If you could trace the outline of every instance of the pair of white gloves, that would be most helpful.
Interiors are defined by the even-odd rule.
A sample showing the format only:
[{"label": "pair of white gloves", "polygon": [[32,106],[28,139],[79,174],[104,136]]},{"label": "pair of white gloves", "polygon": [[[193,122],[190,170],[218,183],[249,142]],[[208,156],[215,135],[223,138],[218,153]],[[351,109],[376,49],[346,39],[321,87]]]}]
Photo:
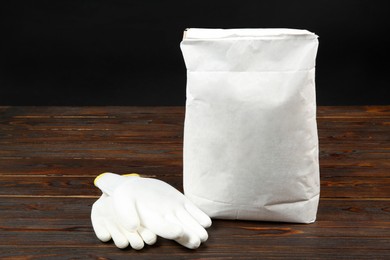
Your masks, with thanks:
[{"label": "pair of white gloves", "polygon": [[198,248],[202,242],[206,241],[208,237],[208,232],[204,229],[211,226],[211,219],[190,201],[180,192],[168,184],[160,180],[140,177],[138,174],[118,175],[113,173],[104,173],[95,178],[94,184],[103,192],[101,197],[93,204],[91,214],[92,224],[96,235],[101,241],[106,242],[112,238],[115,244],[119,248],[125,248],[130,245],[133,249],[139,250],[143,248],[145,243],[151,245],[155,243],[158,235],[167,239],[171,239],[188,248],[193,249]]}]

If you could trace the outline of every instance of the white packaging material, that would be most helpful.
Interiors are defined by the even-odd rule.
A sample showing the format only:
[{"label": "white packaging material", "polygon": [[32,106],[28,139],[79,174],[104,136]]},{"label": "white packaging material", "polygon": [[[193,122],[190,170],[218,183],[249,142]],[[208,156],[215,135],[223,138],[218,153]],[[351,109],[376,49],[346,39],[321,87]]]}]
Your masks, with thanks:
[{"label": "white packaging material", "polygon": [[310,223],[315,221],[319,199],[319,181],[318,140],[316,120],[315,83],[315,61],[318,45],[318,37],[309,31],[290,29],[187,29],[181,47],[187,69],[187,95],[184,134],[184,190],[186,196],[212,218]]}]

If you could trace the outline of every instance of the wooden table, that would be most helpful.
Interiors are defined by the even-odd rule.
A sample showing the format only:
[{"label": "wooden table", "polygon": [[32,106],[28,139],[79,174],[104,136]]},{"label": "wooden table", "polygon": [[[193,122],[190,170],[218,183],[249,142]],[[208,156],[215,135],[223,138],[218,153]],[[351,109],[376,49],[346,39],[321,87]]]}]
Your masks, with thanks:
[{"label": "wooden table", "polygon": [[372,106],[368,107],[321,107],[317,110],[320,141],[321,197],[317,223],[307,225],[299,224],[215,220],[209,230],[209,240],[197,250],[188,250],[171,241],[159,238],[157,244],[138,251],[130,249],[118,250],[112,242],[102,243],[95,237],[90,221],[91,206],[101,193],[92,184],[94,177],[104,171],[123,173],[136,172],[161,179],[182,190],[182,143],[184,107],[0,107],[0,259],[34,257],[38,259],[63,258],[91,259],[140,257],[147,259],[158,257],[167,259],[178,258],[211,258],[228,259],[247,258],[332,259],[336,258],[371,259],[390,259],[390,106]]}]

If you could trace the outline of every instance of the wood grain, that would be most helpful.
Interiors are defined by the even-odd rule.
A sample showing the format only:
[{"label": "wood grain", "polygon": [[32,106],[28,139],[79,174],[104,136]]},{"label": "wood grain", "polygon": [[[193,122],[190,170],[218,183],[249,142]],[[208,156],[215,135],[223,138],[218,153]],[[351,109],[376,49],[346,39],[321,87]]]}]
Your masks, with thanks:
[{"label": "wood grain", "polygon": [[144,259],[158,258],[167,259],[201,259],[205,258],[224,259],[284,259],[390,259],[390,106],[368,106],[364,107],[319,107],[317,116],[320,144],[321,196],[317,222],[309,225],[264,222],[215,220],[209,231],[210,239],[196,251],[188,250],[169,240],[159,239],[156,245],[147,247],[139,252],[131,249],[119,250],[111,243],[100,243],[93,233],[90,221],[91,206],[101,193],[92,184],[94,177],[104,171],[123,173],[137,172],[146,176],[159,178],[182,190],[182,148],[184,107],[0,107],[0,259],[126,259],[133,257]]}]

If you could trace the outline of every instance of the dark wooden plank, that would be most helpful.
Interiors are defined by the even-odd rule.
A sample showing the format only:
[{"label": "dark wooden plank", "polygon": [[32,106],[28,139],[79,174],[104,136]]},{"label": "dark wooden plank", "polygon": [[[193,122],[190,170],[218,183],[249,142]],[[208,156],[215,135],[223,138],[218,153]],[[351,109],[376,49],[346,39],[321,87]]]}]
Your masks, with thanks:
[{"label": "dark wooden plank", "polygon": [[378,161],[373,161],[361,163],[362,162],[349,163],[331,164],[330,160],[328,165],[321,165],[320,175],[322,180],[326,180],[330,178],[334,178],[341,177],[345,178],[349,177],[352,179],[358,179],[361,177],[365,178],[380,177],[388,177],[389,175],[390,168],[388,163],[383,163],[383,160],[376,160]]},{"label": "dark wooden plank", "polygon": [[[40,157],[41,158],[53,158],[76,159],[109,159],[113,158],[132,159],[140,160],[146,157],[148,158],[152,157],[153,159],[162,158],[180,160],[182,155],[182,145],[169,145],[169,146],[150,144],[144,144],[142,145],[123,146],[121,149],[108,146],[91,146],[83,147],[76,145],[67,148],[59,146],[50,147],[45,149],[43,145],[39,146],[35,149],[30,146],[15,147],[14,149],[10,148],[9,150],[0,150],[0,158],[3,159],[20,158],[24,159]],[[25,150],[29,148],[31,150]]]},{"label": "dark wooden plank", "polygon": [[[0,177],[0,186],[2,187],[0,191],[0,196],[13,196],[11,195],[20,196],[37,196],[41,195],[48,196],[59,196],[63,195],[70,196],[96,196],[102,194],[93,184],[94,176],[65,176],[59,177],[37,176],[32,176],[30,177],[21,175],[23,176],[4,176]],[[182,178],[183,177],[168,173],[165,174],[159,173],[158,178],[169,183],[173,186],[182,191]],[[152,175],[144,174],[145,177],[150,177]]]},{"label": "dark wooden plank", "polygon": [[142,131],[129,127],[129,130],[117,131],[105,131],[91,130],[87,132],[75,130],[67,130],[45,131],[44,135],[39,131],[4,131],[0,132],[0,146],[11,143],[16,145],[23,144],[35,144],[37,143],[48,144],[52,143],[59,144],[74,142],[78,144],[81,140],[98,143],[110,142],[115,143],[173,143],[182,142],[183,135],[181,127],[172,131],[165,130],[163,131],[148,131],[146,130]]},{"label": "dark wooden plank", "polygon": [[390,118],[390,106],[322,106],[317,108],[317,114],[319,118],[335,119],[336,118],[372,118],[374,117],[379,118]]},{"label": "dark wooden plank", "polygon": [[[104,116],[111,115],[118,116],[122,115],[126,116],[133,113],[154,114],[182,114],[184,110],[183,107],[148,107],[144,106],[140,107],[112,106],[93,106],[83,107],[61,106],[60,107],[24,106],[12,107],[14,106],[0,106],[0,112],[8,117],[13,116],[46,116],[50,115],[67,116]],[[390,118],[390,106],[322,106],[317,108],[318,117],[323,118],[335,118],[339,117],[348,118],[371,118],[373,117]]]},{"label": "dark wooden plank", "polygon": [[[54,176],[34,176],[19,175],[15,176],[0,176],[0,196],[3,195],[12,196],[10,195],[25,196],[32,195],[36,196],[44,194],[44,195],[57,196],[65,194],[69,196],[87,196],[98,195],[99,193],[93,184],[94,175],[72,176],[62,176],[58,177]],[[339,176],[335,177],[331,176],[325,177],[321,177],[321,198],[368,198],[372,197],[381,198],[390,198],[390,176],[384,177],[359,177],[359,178]],[[175,174],[166,172],[161,172],[156,176],[146,173],[144,177],[156,177],[170,184],[180,190],[182,190],[182,173]]]},{"label": "dark wooden plank", "polygon": [[[194,251],[187,250],[183,248],[177,248],[173,241],[158,241],[157,244],[151,247],[147,247],[140,251],[130,250],[132,249],[118,250],[112,247],[113,245],[67,247],[61,246],[40,246],[40,247],[24,245],[23,246],[0,248],[0,250],[4,250],[4,257],[11,257],[6,259],[28,259],[31,257],[34,259],[80,259],[80,255],[84,259],[129,259],[133,258],[140,259],[240,259],[294,259],[298,260],[307,259],[374,259],[367,256],[372,256],[376,259],[388,259],[389,255],[388,250],[383,250],[366,246],[359,246],[359,243],[349,248],[348,246],[357,242],[353,240],[346,240],[339,244],[333,250],[324,245],[324,249],[318,245],[312,245],[312,247],[303,248],[299,247],[278,246],[270,247],[268,244],[264,245],[256,245],[256,250],[246,251],[249,247],[242,247],[240,252],[235,250],[232,252],[223,246],[217,253],[209,247],[202,247]],[[336,255],[334,253],[342,250],[342,253]]]},{"label": "dark wooden plank", "polygon": [[[65,196],[59,197],[28,196],[22,197],[1,197],[0,202],[0,209],[1,213],[0,218],[1,227],[8,228],[13,228],[22,227],[26,228],[31,227],[44,229],[47,224],[54,228],[58,228],[62,225],[70,229],[74,225],[86,228],[91,226],[89,217],[92,204],[97,200],[98,196],[87,198]],[[320,202],[317,223],[305,225],[307,224],[272,223],[253,221],[220,221],[224,226],[249,228],[253,226],[274,228],[293,227],[296,229],[306,229],[299,234],[310,233],[312,228],[319,230],[332,227],[335,228],[344,226],[349,227],[377,227],[381,226],[385,230],[390,229],[390,199],[357,199],[351,198],[349,199],[321,199]],[[327,235],[331,235],[332,232],[325,231]],[[0,240],[0,244],[9,242]],[[351,236],[355,235],[351,230]],[[386,234],[390,237],[390,232]]]},{"label": "dark wooden plank", "polygon": [[[121,174],[125,173],[134,172],[156,176],[160,174],[172,174],[177,175],[182,174],[182,160],[170,160],[166,158],[160,157],[128,158],[90,159],[42,158],[4,158],[0,159],[0,176],[21,175],[68,176],[72,175],[79,176],[95,176],[103,172],[110,171],[116,172]],[[371,176],[384,177],[389,176],[390,168],[390,160],[376,159],[357,160],[352,158],[340,160],[335,160],[330,157],[320,159],[321,171],[321,177],[338,176],[350,176],[355,178],[360,176],[365,177]]]},{"label": "dark wooden plank", "polygon": [[[169,131],[177,129],[182,125],[182,120],[179,121],[172,117],[166,120],[146,119],[142,120],[136,119],[126,118],[119,120],[109,120],[93,119],[95,120],[81,118],[64,120],[65,119],[60,119],[54,120],[50,118],[44,120],[39,118],[35,119],[21,119],[9,121],[5,123],[0,124],[0,130],[5,131],[25,130],[34,131],[57,131],[61,130],[68,131],[72,130],[85,131],[99,130],[102,131],[127,131],[131,129],[141,131],[147,131],[156,127],[162,127]],[[181,115],[179,119],[183,119]]]},{"label": "dark wooden plank", "polygon": [[[137,144],[121,145],[111,144],[84,143],[79,144],[49,145],[42,144],[13,146],[11,145],[4,147],[4,150],[0,150],[0,159],[24,158],[23,159],[35,158],[50,159],[54,158],[75,159],[116,159],[120,158],[125,159],[137,159],[146,157],[163,158],[169,159],[170,158],[180,160],[182,155],[182,144],[172,144],[168,145],[160,144]],[[348,146],[341,147],[339,150],[335,150],[333,145],[326,146],[322,145],[320,149],[320,160],[326,161],[327,160],[337,161],[346,160],[353,160],[362,162],[365,160],[378,159],[389,160],[389,149],[379,147],[375,149],[363,148],[360,149]]]},{"label": "dark wooden plank", "polygon": [[[140,251],[136,251],[129,248],[122,250],[117,249],[112,243],[104,244],[95,243],[91,245],[85,242],[90,240],[89,236],[77,231],[71,231],[67,232],[54,232],[40,236],[38,240],[28,245],[22,245],[0,246],[3,252],[2,257],[22,256],[29,259],[32,256],[42,260],[45,257],[68,259],[73,257],[85,259],[107,257],[107,259],[127,259],[133,257],[144,257],[144,259],[210,259],[262,259],[266,258],[311,259],[350,259],[354,258],[361,259],[388,259],[390,255],[388,249],[388,238],[375,238],[369,237],[364,240],[357,238],[335,238],[319,239],[315,237],[311,238],[305,238],[287,239],[282,237],[263,238],[255,236],[246,239],[241,236],[229,236],[230,234],[220,234],[221,238],[224,235],[230,239],[215,241],[217,234],[213,237],[210,237],[209,243],[201,246],[198,250],[191,251],[180,246],[173,241],[163,240],[160,239],[154,246],[148,246],[144,249]],[[52,241],[63,240],[67,236],[69,240],[75,237],[83,239],[81,243],[77,245],[72,245],[59,243],[53,244]],[[19,234],[12,232],[6,233],[14,236],[6,236],[5,239],[19,238],[23,238],[23,234]],[[245,239],[245,243],[238,245],[237,241]]]},{"label": "dark wooden plank", "polygon": [[7,117],[34,117],[63,116],[73,117],[80,116],[115,116],[117,117],[122,115],[126,117],[130,115],[137,114],[144,114],[161,115],[161,116],[169,114],[183,114],[183,107],[178,106],[174,107],[164,106],[160,107],[146,106],[98,106],[82,106],[84,107],[76,106],[7,106],[2,106],[0,112]]},{"label": "dark wooden plank", "polygon": [[161,157],[144,157],[142,158],[128,158],[120,159],[116,158],[104,159],[90,159],[44,158],[26,158],[0,159],[0,176],[9,176],[18,175],[31,176],[35,175],[54,176],[88,176],[92,177],[104,172],[110,171],[122,174],[135,172],[142,174],[147,174],[153,176],[158,176],[168,174],[177,175],[182,173],[182,160],[171,160]]}]

